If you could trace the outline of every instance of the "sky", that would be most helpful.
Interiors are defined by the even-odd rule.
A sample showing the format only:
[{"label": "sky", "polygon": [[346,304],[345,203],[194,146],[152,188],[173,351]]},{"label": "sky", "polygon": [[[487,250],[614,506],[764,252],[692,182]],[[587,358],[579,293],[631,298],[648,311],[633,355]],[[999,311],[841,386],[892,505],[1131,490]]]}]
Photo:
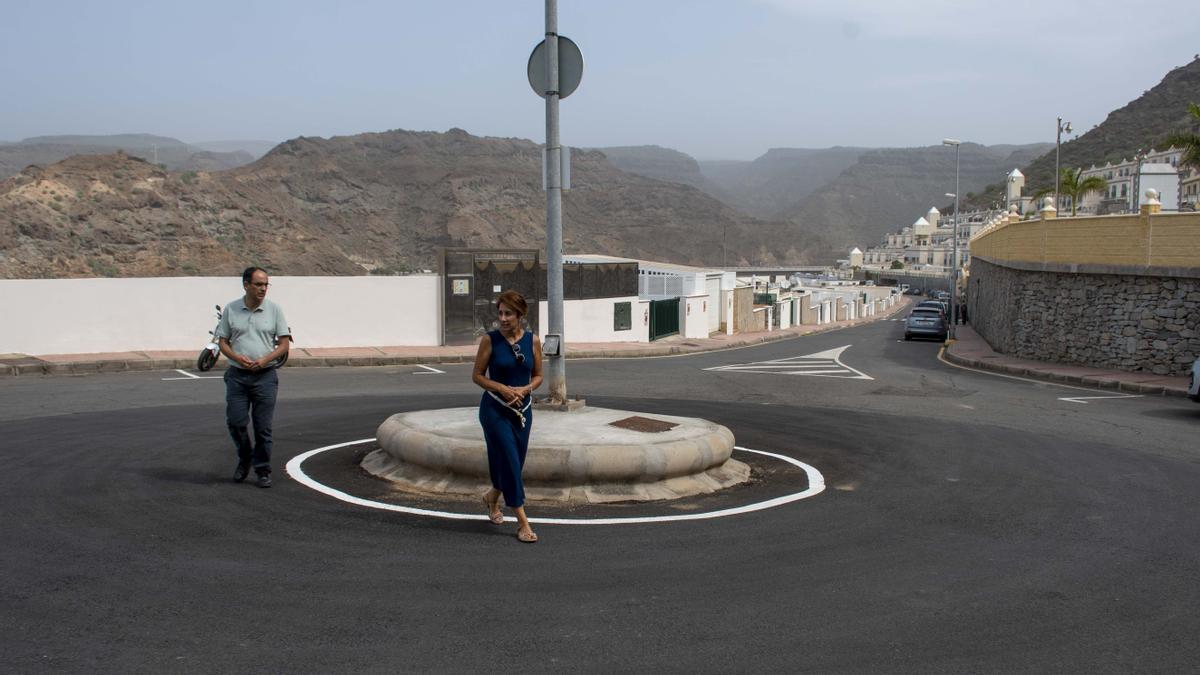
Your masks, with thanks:
[{"label": "sky", "polygon": [[[1053,142],[1058,115],[1082,134],[1200,52],[1200,2],[1190,0],[1109,1],[987,0],[558,0],[559,33],[578,43],[586,64],[579,89],[561,103],[561,142],[578,147],[660,144],[702,159],[752,159],[774,147],[904,147],[936,145],[946,136],[984,144]],[[396,129],[442,131],[457,127],[476,135],[545,140],[545,106],[526,81],[528,54],[545,33],[545,0],[236,1],[0,0],[0,140],[13,141],[37,135],[151,133],[193,142],[241,139],[280,141],[303,135],[326,137]]]}]

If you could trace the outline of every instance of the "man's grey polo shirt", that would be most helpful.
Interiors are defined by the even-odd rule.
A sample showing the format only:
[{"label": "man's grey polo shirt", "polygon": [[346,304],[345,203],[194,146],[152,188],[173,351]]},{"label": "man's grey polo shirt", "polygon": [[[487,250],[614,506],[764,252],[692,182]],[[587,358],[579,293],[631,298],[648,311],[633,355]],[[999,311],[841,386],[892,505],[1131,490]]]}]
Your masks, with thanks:
[{"label": "man's grey polo shirt", "polygon": [[227,338],[234,352],[255,360],[264,357],[275,349],[275,340],[282,336],[290,336],[290,330],[281,308],[270,300],[264,299],[261,305],[252,311],[247,307],[243,298],[238,298],[227,305],[222,313],[221,319],[215,332],[216,338]]}]

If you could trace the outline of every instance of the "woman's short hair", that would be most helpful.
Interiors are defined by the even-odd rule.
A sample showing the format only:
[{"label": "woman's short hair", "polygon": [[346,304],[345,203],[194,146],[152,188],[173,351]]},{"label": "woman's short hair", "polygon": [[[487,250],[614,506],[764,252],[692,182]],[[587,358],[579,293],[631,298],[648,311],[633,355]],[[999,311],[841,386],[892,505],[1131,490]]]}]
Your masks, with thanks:
[{"label": "woman's short hair", "polygon": [[495,302],[498,311],[501,304],[507,305],[521,317],[527,316],[528,310],[528,305],[523,295],[516,291],[512,290],[507,290],[500,294]]}]

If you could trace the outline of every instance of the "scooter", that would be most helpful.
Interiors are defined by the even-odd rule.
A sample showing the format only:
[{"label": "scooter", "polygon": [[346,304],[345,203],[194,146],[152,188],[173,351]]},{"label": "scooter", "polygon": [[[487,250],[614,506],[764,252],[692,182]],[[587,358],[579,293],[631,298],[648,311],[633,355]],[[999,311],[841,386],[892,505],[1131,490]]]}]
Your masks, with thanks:
[{"label": "scooter", "polygon": [[[216,327],[211,331],[209,331],[211,338],[210,342],[202,349],[197,360],[197,369],[202,372],[210,370],[218,361],[220,354],[220,350],[215,333]],[[222,316],[222,311],[220,305],[215,305],[216,310],[217,326],[219,326]]]},{"label": "scooter", "polygon": [[[219,359],[221,352],[215,333],[216,327],[219,327],[222,316],[222,311],[220,305],[215,305],[217,324],[213,330],[209,331],[211,338],[210,342],[203,348],[198,357],[197,362],[197,369],[203,373],[213,368]],[[275,367],[281,367],[286,364],[289,354],[285,352],[278,360]],[[278,339],[275,344],[278,345]]]}]

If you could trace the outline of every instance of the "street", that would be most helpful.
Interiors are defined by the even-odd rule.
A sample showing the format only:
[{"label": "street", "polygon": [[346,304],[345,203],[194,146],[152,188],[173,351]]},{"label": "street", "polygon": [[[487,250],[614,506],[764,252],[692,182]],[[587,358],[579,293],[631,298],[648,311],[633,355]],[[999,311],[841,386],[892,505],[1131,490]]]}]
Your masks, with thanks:
[{"label": "street", "polygon": [[[287,478],[286,463],[309,450],[371,437],[384,418],[398,411],[473,405],[480,399],[467,364],[367,368],[283,369],[275,425],[275,488],[263,490],[230,481],[236,458],[224,426],[223,382],[168,371],[0,380],[3,569],[0,658],[7,671],[454,670],[497,668],[530,670],[1059,671],[1192,670],[1199,659],[1200,527],[1193,504],[1200,487],[1200,406],[1181,398],[1138,397],[968,371],[939,361],[940,342],[905,342],[900,321],[883,321],[760,346],[676,357],[567,361],[568,391],[597,406],[710,419],[731,428],[740,447],[784,455],[819,470],[825,491],[780,506],[720,518],[613,525],[540,524],[537,546],[518,545],[512,528],[352,506]],[[810,477],[793,465],[743,453],[755,472],[751,485],[677,503],[553,509],[530,503],[530,516],[583,518],[697,513],[752,503],[805,490]],[[315,455],[303,467],[314,479],[371,500],[470,512],[479,504],[406,496],[357,470],[365,443]]]}]

